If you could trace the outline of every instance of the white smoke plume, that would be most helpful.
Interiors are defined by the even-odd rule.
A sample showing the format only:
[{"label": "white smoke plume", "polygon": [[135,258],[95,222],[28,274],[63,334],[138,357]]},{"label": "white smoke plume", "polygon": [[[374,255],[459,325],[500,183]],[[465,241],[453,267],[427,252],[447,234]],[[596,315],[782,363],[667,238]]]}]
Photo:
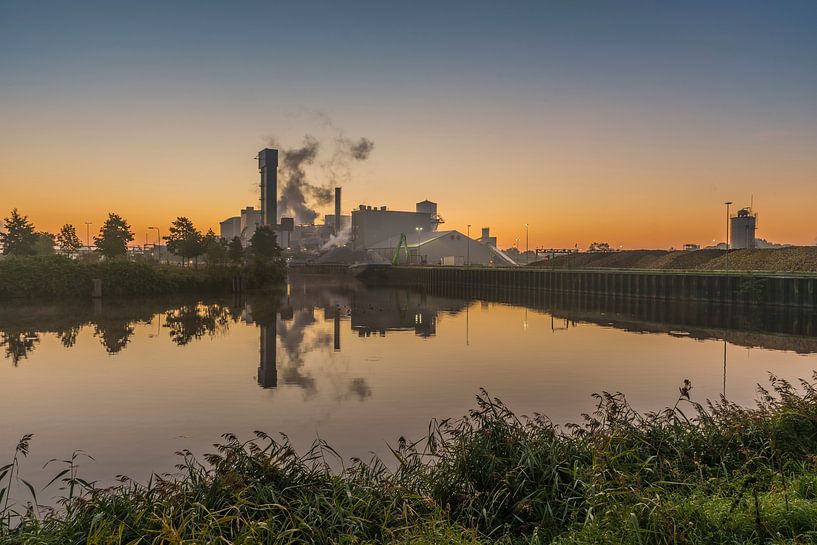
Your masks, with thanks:
[{"label": "white smoke plume", "polygon": [[337,235],[331,233],[329,239],[320,249],[321,252],[326,251],[333,248],[346,246],[349,243],[351,234],[351,227],[347,226],[340,231]]}]

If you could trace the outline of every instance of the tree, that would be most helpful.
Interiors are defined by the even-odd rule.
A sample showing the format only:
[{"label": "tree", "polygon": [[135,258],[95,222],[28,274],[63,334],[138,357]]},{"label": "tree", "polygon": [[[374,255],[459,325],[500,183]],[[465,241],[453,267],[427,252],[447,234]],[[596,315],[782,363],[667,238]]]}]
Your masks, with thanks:
[{"label": "tree", "polygon": [[34,246],[34,255],[42,256],[47,255],[54,255],[55,237],[53,234],[45,232],[38,232],[34,234],[35,239]]},{"label": "tree", "polygon": [[36,252],[35,246],[37,239],[33,225],[26,216],[21,215],[15,207],[8,218],[4,218],[4,224],[5,232],[0,232],[0,242],[3,246],[3,255],[12,255],[17,256],[34,255]]},{"label": "tree", "polygon": [[167,244],[168,251],[180,257],[184,260],[188,260],[200,256],[204,251],[204,241],[201,232],[196,229],[187,217],[178,217],[171,225],[169,229],[169,235],[163,237]]},{"label": "tree", "polygon": [[229,242],[228,247],[228,258],[235,264],[240,264],[243,258],[244,254],[244,249],[242,244],[240,238],[236,236]]},{"label": "tree", "polygon": [[605,242],[594,242],[589,245],[588,250],[590,252],[607,252],[611,251],[609,243]]},{"label": "tree", "polygon": [[64,224],[60,230],[56,238],[57,243],[61,251],[67,255],[78,251],[83,246],[81,240],[77,235],[75,227],[70,224]]},{"label": "tree", "polygon": [[210,228],[203,238],[204,255],[205,254],[208,266],[212,267],[221,265],[227,258],[227,244],[213,232]]},{"label": "tree", "polygon": [[250,240],[250,251],[255,257],[263,261],[271,261],[279,259],[281,256],[282,250],[277,242],[277,237],[275,231],[269,226],[262,226],[257,228]]},{"label": "tree", "polygon": [[101,227],[99,234],[94,239],[95,244],[99,253],[107,258],[112,258],[127,255],[127,245],[134,239],[134,235],[129,225],[126,220],[117,214],[113,213],[109,213],[108,217]]}]

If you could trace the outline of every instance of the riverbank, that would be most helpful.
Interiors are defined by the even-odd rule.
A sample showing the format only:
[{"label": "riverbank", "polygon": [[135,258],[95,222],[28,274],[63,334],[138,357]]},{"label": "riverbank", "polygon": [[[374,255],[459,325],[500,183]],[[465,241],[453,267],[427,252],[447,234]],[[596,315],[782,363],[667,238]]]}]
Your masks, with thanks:
[{"label": "riverbank", "polygon": [[86,298],[91,296],[94,278],[101,280],[103,296],[139,296],[218,292],[232,289],[233,278],[240,273],[247,279],[247,287],[261,287],[266,285],[283,283],[285,276],[284,266],[273,263],[254,265],[243,269],[227,266],[211,267],[203,266],[199,268],[122,260],[87,262],[71,259],[61,256],[41,257],[8,257],[0,260],[0,300],[27,298]]},{"label": "riverbank", "polygon": [[689,384],[683,385],[675,405],[657,414],[637,414],[620,394],[599,394],[597,409],[580,425],[558,428],[543,417],[523,418],[483,393],[476,406],[464,419],[431,422],[428,436],[413,444],[402,439],[392,448],[397,464],[355,462],[340,474],[329,469],[326,461],[338,456],[329,446],[318,443],[308,452],[298,455],[289,444],[259,432],[249,443],[227,434],[222,445],[202,462],[183,452],[178,476],[140,485],[127,480],[112,489],[98,489],[78,479],[72,470],[58,478],[73,492],[61,512],[0,516],[0,541],[7,543],[199,543],[327,543],[348,542],[455,543],[811,543],[817,535],[817,376],[797,387],[774,379],[768,391],[761,389],[757,407],[748,410],[727,402],[697,404]]}]

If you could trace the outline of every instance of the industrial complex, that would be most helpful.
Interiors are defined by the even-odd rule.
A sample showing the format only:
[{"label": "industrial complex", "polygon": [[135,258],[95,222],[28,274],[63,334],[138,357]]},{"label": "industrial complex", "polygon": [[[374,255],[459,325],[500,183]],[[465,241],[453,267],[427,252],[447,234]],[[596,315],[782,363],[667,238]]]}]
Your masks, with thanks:
[{"label": "industrial complex", "polygon": [[[349,210],[343,210],[342,187],[320,188],[325,197],[320,204],[334,203],[334,212],[321,216],[313,210],[307,216],[299,215],[301,222],[291,215],[278,215],[292,209],[279,199],[278,176],[279,150],[265,147],[257,156],[260,179],[260,210],[250,205],[237,214],[220,222],[220,237],[229,240],[237,238],[246,246],[259,226],[269,226],[276,232],[279,243],[290,258],[327,264],[381,263],[453,266],[473,265],[490,266],[513,266],[517,264],[512,257],[498,249],[496,236],[492,235],[489,227],[482,227],[479,238],[471,238],[469,225],[468,233],[442,228],[445,222],[438,210],[438,204],[428,199],[416,202],[413,210],[400,210],[381,205],[360,204]],[[768,243],[756,237],[757,216],[751,205],[728,215],[729,236],[727,248],[736,250],[769,247]],[[576,249],[531,249],[537,258],[551,260],[565,254],[580,252]],[[588,251],[592,253],[621,251],[595,242]],[[685,252],[700,250],[700,244],[684,244]],[[287,171],[284,166],[282,194],[286,193]],[[529,256],[525,256],[524,265],[530,262]],[[513,254],[519,256],[518,247]],[[287,155],[284,151],[284,165]]]},{"label": "industrial complex", "polygon": [[278,149],[264,148],[257,155],[260,178],[261,209],[246,207],[237,215],[220,221],[220,237],[231,240],[237,237],[245,246],[259,227],[269,226],[276,231],[280,245],[294,254],[317,257],[321,256],[322,262],[359,262],[444,265],[516,265],[512,259],[496,248],[496,237],[491,237],[489,228],[484,227],[480,239],[473,239],[457,230],[441,230],[439,226],[445,222],[438,212],[437,203],[427,200],[417,202],[413,211],[392,210],[384,206],[359,205],[348,214],[344,214],[341,187],[334,188],[334,214],[325,215],[321,224],[297,224],[292,217],[278,216]]}]

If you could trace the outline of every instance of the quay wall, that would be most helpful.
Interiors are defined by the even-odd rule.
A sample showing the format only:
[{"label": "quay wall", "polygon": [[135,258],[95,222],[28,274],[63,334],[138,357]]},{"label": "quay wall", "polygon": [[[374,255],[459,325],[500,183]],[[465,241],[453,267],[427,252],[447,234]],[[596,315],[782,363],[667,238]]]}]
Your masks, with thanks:
[{"label": "quay wall", "polygon": [[618,296],[630,298],[643,298],[660,301],[705,301],[732,304],[745,304],[779,306],[793,306],[817,309],[817,275],[761,272],[681,271],[623,269],[567,269],[396,266],[372,270],[370,274],[361,274],[360,279],[370,284],[403,286],[427,289],[448,286],[471,287],[481,291],[494,289],[503,292],[507,290],[563,292],[592,295]]}]

